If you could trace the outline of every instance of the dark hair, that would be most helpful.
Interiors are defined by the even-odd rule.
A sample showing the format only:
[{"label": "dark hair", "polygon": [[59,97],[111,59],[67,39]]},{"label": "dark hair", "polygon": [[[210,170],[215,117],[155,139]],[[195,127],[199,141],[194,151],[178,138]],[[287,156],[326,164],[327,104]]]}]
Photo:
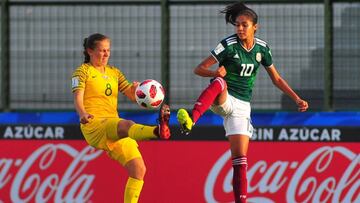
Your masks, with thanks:
[{"label": "dark hair", "polygon": [[84,38],[83,44],[84,50],[83,52],[84,56],[84,63],[89,63],[90,61],[90,56],[87,52],[87,48],[94,49],[95,49],[96,45],[97,42],[100,41],[107,39],[109,39],[108,37],[102,34],[98,33],[94,33],[89,36],[90,37]]},{"label": "dark hair", "polygon": [[256,12],[246,6],[245,5],[245,4],[241,2],[236,2],[238,3],[231,4],[227,6],[221,11],[219,12],[225,14],[225,19],[226,23],[230,23],[233,25],[235,25],[236,18],[241,15],[245,15],[251,18],[253,23],[257,25],[258,17],[256,13]]}]

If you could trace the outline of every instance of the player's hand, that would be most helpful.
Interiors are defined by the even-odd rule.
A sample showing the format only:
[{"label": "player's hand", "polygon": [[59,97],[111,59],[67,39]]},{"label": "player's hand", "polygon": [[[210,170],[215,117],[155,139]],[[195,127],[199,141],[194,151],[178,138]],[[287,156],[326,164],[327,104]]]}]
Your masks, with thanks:
[{"label": "player's hand", "polygon": [[298,111],[303,112],[307,110],[308,108],[308,104],[305,100],[299,99],[295,101],[297,102],[296,103],[298,107]]},{"label": "player's hand", "polygon": [[94,118],[94,116],[90,114],[86,113],[85,113],[81,115],[80,116],[80,123],[84,124],[89,123],[89,120]]},{"label": "player's hand", "polygon": [[136,81],[135,82],[134,80],[132,84],[134,89],[135,89],[139,86],[140,82]]},{"label": "player's hand", "polygon": [[226,73],[227,74],[226,70],[224,66],[220,66],[216,71],[216,76],[219,77],[225,77]]},{"label": "player's hand", "polygon": [[139,85],[141,83],[137,81],[133,81],[132,83],[131,90],[132,94],[135,94],[136,89]]}]

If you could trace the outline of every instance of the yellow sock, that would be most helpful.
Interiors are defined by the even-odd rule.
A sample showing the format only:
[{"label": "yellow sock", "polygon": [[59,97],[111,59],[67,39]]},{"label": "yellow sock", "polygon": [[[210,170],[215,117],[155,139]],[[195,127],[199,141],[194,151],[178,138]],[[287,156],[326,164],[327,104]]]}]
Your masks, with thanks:
[{"label": "yellow sock", "polygon": [[147,126],[139,124],[133,124],[128,131],[128,136],[133,139],[135,140],[139,140],[150,139],[157,138],[157,137],[154,133],[155,126]]},{"label": "yellow sock", "polygon": [[143,180],[140,180],[129,177],[127,181],[127,182],[125,189],[124,198],[124,203],[137,203],[140,195],[140,193],[142,189],[144,182]]}]

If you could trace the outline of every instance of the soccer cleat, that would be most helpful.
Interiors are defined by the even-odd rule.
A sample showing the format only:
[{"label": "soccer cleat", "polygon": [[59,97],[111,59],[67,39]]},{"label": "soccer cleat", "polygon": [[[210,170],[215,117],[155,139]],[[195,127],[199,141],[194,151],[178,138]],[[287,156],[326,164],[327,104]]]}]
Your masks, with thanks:
[{"label": "soccer cleat", "polygon": [[187,135],[189,134],[193,126],[193,122],[187,111],[184,109],[179,109],[177,113],[177,119],[181,127],[182,134],[183,133]]},{"label": "soccer cleat", "polygon": [[170,114],[170,109],[169,105],[165,104],[163,104],[160,109],[159,114],[158,123],[158,134],[159,138],[164,139],[169,139],[171,135],[169,126]]}]

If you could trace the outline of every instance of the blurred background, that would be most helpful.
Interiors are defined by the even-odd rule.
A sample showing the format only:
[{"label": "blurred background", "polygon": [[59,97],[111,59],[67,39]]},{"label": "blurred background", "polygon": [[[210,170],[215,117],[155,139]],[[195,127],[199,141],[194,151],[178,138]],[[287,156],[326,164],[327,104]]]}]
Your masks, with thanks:
[{"label": "blurred background", "polygon": [[[190,108],[201,91],[209,83],[208,79],[196,76],[192,72],[198,63],[207,56],[220,40],[234,33],[234,26],[225,24],[224,16],[218,12],[232,1],[137,1],[81,1],[45,0],[41,1],[25,0],[3,0],[1,14],[1,91],[1,98],[0,108],[7,110],[73,110],[70,82],[71,72],[83,62],[82,47],[83,39],[94,32],[104,33],[112,39],[112,54],[110,63],[120,68],[130,81],[151,78],[161,81],[168,91],[168,100],[173,108],[185,107]],[[360,62],[360,3],[355,1],[331,1],[331,7],[321,1],[257,1],[247,1],[249,6],[259,14],[259,29],[256,35],[267,42],[272,50],[274,62],[281,74],[296,91],[310,103],[310,110],[359,110],[360,96],[360,70],[357,66]],[[260,71],[256,81],[252,105],[254,110],[296,110],[295,106],[276,88],[271,83],[266,71]],[[120,97],[120,110],[138,109],[137,105],[131,104],[125,97]]]},{"label": "blurred background", "polygon": [[[166,203],[233,202],[231,177],[232,171],[229,147],[225,137],[221,118],[209,111],[200,119],[189,137],[181,135],[175,117],[177,108],[191,109],[200,92],[209,84],[209,79],[194,75],[193,70],[222,39],[234,33],[233,25],[226,25],[220,10],[233,1],[197,0],[10,0],[2,0],[0,14],[0,97],[0,203],[15,202],[40,202],[73,203],[122,202],[124,185],[127,179],[127,171],[101,151],[94,150],[85,143],[79,128],[79,119],[74,109],[71,88],[71,74],[83,61],[83,39],[91,34],[98,32],[109,36],[112,41],[110,63],[120,68],[130,82],[151,79],[159,80],[166,89],[166,98],[172,109],[171,123],[172,137],[169,141],[152,140],[138,143],[147,167],[144,187],[139,202]],[[360,0],[249,0],[244,2],[259,15],[259,28],[255,36],[266,41],[272,50],[274,64],[282,76],[301,97],[309,102],[309,112],[298,113],[295,104],[273,85],[265,70],[259,71],[254,87],[252,103],[252,122],[255,128],[248,154],[248,202],[342,202],[346,203],[360,202],[360,21]],[[156,124],[157,112],[142,109],[121,95],[118,106],[121,117],[140,123],[152,125]]]}]

